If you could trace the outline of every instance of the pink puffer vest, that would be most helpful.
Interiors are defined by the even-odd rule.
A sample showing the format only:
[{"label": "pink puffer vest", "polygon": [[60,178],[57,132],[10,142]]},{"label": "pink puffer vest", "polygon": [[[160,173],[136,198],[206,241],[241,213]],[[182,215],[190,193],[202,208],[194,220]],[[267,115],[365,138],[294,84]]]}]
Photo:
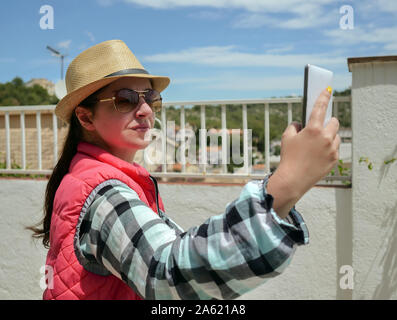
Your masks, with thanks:
[{"label": "pink puffer vest", "polygon": [[[146,203],[153,211],[158,213],[156,202],[156,193],[155,186],[147,170],[136,163],[129,163],[116,157],[100,148],[85,142],[80,142],[75,155],[69,167],[69,173],[65,175],[58,188],[54,200],[50,231],[50,247],[46,261],[46,269],[51,268],[53,275],[51,289],[49,284],[43,295],[43,299],[133,299],[137,300],[142,299],[135,292],[120,279],[112,275],[103,276],[88,271],[82,267],[77,258],[74,246],[74,240],[76,228],[83,205],[93,189],[103,182],[110,179],[117,179],[123,182],[136,191],[142,201]],[[158,194],[158,206],[164,212],[163,202]],[[51,284],[51,279],[47,282]]]}]

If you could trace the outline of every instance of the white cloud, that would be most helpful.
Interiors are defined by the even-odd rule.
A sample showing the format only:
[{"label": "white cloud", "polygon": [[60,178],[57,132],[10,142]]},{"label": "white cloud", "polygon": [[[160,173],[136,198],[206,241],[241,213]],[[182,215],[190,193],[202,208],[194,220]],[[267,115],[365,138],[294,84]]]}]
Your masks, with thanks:
[{"label": "white cloud", "polygon": [[200,12],[195,12],[188,15],[189,18],[199,19],[208,20],[218,20],[224,16],[219,12],[217,11],[198,11]]},{"label": "white cloud", "polygon": [[264,26],[268,26],[277,28],[292,29],[299,29],[322,26],[326,25],[339,20],[338,12],[335,7],[332,11],[324,9],[324,3],[318,2],[313,3],[309,2],[301,3],[293,7],[273,11],[278,14],[269,14],[273,12],[269,10],[265,12],[248,12],[241,14],[233,24],[234,27],[239,28],[258,28]]},{"label": "white cloud", "polygon": [[[397,3],[396,1],[386,0],[379,0],[375,1],[371,0],[360,1],[360,9],[369,12],[373,13],[377,11],[385,12],[388,13],[397,14]],[[356,7],[354,4],[352,8]]]},{"label": "white cloud", "polygon": [[363,27],[355,27],[351,30],[347,29],[348,30],[336,29],[324,32],[324,33],[331,41],[334,45],[338,45],[349,46],[363,44],[361,45],[375,44],[379,44],[383,45],[383,50],[396,50],[397,46],[397,24],[396,26],[379,28],[371,27],[361,28]]},{"label": "white cloud", "polygon": [[397,3],[396,1],[384,0],[378,0],[379,5],[379,9],[384,12],[397,13]]},{"label": "white cloud", "polygon": [[229,8],[242,9],[253,12],[299,12],[299,11],[317,8],[322,5],[332,3],[334,0],[306,0],[303,5],[301,0],[222,0],[192,0],[188,1],[184,0],[124,0],[125,2],[158,9],[167,9],[179,7],[201,7],[224,8]]},{"label": "white cloud", "polygon": [[212,13],[209,9],[235,9],[242,12],[232,24],[235,28],[257,28],[265,26],[288,29],[305,29],[322,26],[337,24],[340,18],[339,7],[345,4],[351,5],[355,12],[370,19],[381,13],[386,13],[397,14],[397,1],[385,0],[363,0],[359,1],[347,0],[307,0],[303,1],[299,0],[188,0],[97,0],[98,4],[102,6],[109,6],[119,2],[129,3],[144,7],[165,10],[183,7],[200,8],[205,8],[209,10],[190,15],[193,17],[207,19],[215,19],[219,18],[219,13]]},{"label": "white cloud", "polygon": [[233,24],[234,27],[239,28],[257,28],[268,25],[272,25],[277,24],[278,20],[268,15],[260,13],[253,13],[247,14],[245,13],[240,16]]},{"label": "white cloud", "polygon": [[241,52],[235,50],[235,46],[211,46],[209,47],[199,47],[182,50],[177,52],[163,53],[146,56],[143,59],[143,61],[165,63],[185,63],[223,67],[296,67],[300,68],[310,61],[313,64],[325,66],[332,66],[346,64],[346,59],[342,56],[334,56],[328,52],[325,54],[286,54],[282,55],[269,53],[265,53],[261,54]]},{"label": "white cloud", "polygon": [[396,42],[387,44],[384,47],[384,49],[388,51],[395,51],[396,53],[397,49],[397,40]]},{"label": "white cloud", "polygon": [[[289,29],[299,29],[323,26],[338,22],[340,17],[339,9],[342,5],[347,4],[351,5],[356,13],[371,19],[376,15],[380,13],[386,13],[397,14],[397,1],[385,0],[362,0],[358,2],[351,0],[338,1],[332,0],[232,0],[121,0],[96,0],[102,6],[108,6],[121,1],[128,3],[150,8],[163,10],[184,7],[199,7],[211,9],[236,9],[242,12],[240,16],[233,22],[233,26],[239,28],[256,28],[264,26],[268,26]],[[212,14],[210,10],[203,13],[198,13],[197,17],[212,19],[219,17],[219,13]]]},{"label": "white cloud", "polygon": [[70,45],[72,41],[73,40],[64,40],[66,41],[62,41],[57,44],[58,47],[64,49],[69,49]]},{"label": "white cloud", "polygon": [[206,82],[201,85],[202,88],[205,89],[239,91],[258,91],[265,90],[263,91],[286,90],[293,90],[298,88],[302,85],[303,81],[303,76],[298,76],[294,75],[290,76],[265,76],[261,77],[255,76],[250,76],[244,75],[240,76],[237,74],[233,74],[222,77],[220,77],[214,81],[210,82]]},{"label": "white cloud", "polygon": [[[236,9],[244,11],[233,24],[234,27],[241,28],[257,28],[263,26],[270,26],[289,29],[296,29],[307,28],[326,24],[333,20],[337,21],[338,17],[323,8],[324,6],[333,2],[333,0],[307,0],[303,2],[299,0],[212,0],[194,0],[190,1],[180,0],[124,0],[125,2],[147,7],[158,9],[169,9],[181,7],[201,7],[221,9]],[[215,15],[210,15],[208,10],[206,16],[213,19]],[[279,17],[280,13],[290,15],[287,17]]]},{"label": "white cloud", "polygon": [[[232,73],[230,72],[211,77],[192,78],[192,77],[187,78],[179,77],[172,79],[172,85],[192,85],[192,83],[196,89],[234,91],[243,91],[247,92],[252,91],[264,91],[289,90],[298,95],[302,95],[303,89],[303,70],[301,75],[266,76],[255,76],[239,73]],[[350,86],[351,86],[351,74],[347,72],[339,74],[340,73],[334,74],[333,88],[337,90],[343,90]]]},{"label": "white cloud", "polygon": [[294,46],[292,45],[288,45],[281,47],[277,48],[267,49],[266,52],[267,53],[269,54],[280,53],[292,51],[294,48]]},{"label": "white cloud", "polygon": [[295,17],[289,18],[272,17],[272,16],[265,14],[254,13],[241,15],[232,25],[236,28],[259,28],[264,26],[268,26],[276,28],[291,29],[301,29],[321,26],[326,25],[334,21],[338,21],[339,18],[337,16],[329,14],[325,14],[318,12],[314,13],[310,11],[308,14],[296,15]]},{"label": "white cloud", "polygon": [[85,33],[89,38],[91,42],[95,42],[95,38],[92,33],[93,32],[88,31],[85,31]]}]

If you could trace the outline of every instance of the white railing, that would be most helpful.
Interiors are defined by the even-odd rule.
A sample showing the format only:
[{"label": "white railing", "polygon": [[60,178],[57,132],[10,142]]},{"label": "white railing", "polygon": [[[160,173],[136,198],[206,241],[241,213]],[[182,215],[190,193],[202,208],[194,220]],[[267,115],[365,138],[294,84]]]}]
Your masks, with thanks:
[{"label": "white railing", "polygon": [[[171,106],[180,107],[181,139],[181,150],[185,150],[185,141],[184,137],[185,131],[185,106],[200,105],[200,129],[200,148],[199,152],[203,160],[200,173],[187,173],[186,168],[185,153],[181,151],[181,160],[182,168],[181,172],[167,172],[167,162],[162,164],[162,172],[153,172],[153,176],[160,177],[178,177],[191,178],[207,176],[215,176],[222,179],[235,178],[250,178],[254,179],[263,177],[263,174],[251,174],[249,165],[247,105],[256,104],[261,104],[264,108],[264,124],[265,150],[264,154],[266,171],[269,172],[270,168],[270,123],[269,118],[270,108],[272,104],[287,104],[288,110],[288,124],[292,123],[292,109],[293,103],[302,103],[302,98],[270,98],[268,99],[234,100],[183,101],[162,103],[164,107],[161,112],[162,134],[166,137],[166,126],[167,120],[166,113],[167,107]],[[0,169],[0,173],[19,174],[51,174],[52,170],[47,170],[42,168],[41,112],[52,113],[54,166],[58,160],[58,132],[57,119],[54,112],[55,105],[47,105],[45,106],[18,106],[0,107],[0,116],[4,113],[5,125],[5,169]],[[227,155],[226,134],[227,125],[226,120],[226,114],[227,110],[226,105],[242,105],[243,150],[243,157],[245,173],[241,174],[227,173],[227,161],[225,161]],[[207,172],[207,140],[205,135],[207,131],[206,125],[205,108],[215,106],[221,106],[222,146],[221,145],[222,164],[222,173],[215,173]],[[38,157],[37,161],[38,165],[38,169],[27,169],[26,164],[26,150],[25,117],[26,112],[35,113],[37,133],[37,153]],[[21,150],[22,165],[20,169],[11,168],[10,122],[10,114],[20,114]],[[338,104],[342,102],[351,102],[351,96],[334,97],[333,102],[333,114],[338,114]],[[351,181],[351,176],[329,176],[326,180]],[[166,154],[167,143],[166,139],[162,139],[162,152]]]}]

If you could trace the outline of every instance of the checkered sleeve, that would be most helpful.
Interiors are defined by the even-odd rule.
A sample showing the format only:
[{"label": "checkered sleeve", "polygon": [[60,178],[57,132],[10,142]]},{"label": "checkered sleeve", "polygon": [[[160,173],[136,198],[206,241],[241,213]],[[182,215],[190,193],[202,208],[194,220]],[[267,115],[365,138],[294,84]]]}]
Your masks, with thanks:
[{"label": "checkered sleeve", "polygon": [[282,273],[289,264],[297,246],[308,243],[308,232],[302,217],[294,206],[286,219],[280,219],[272,207],[273,197],[265,192],[268,176],[263,180],[252,180],[244,186],[238,198],[227,204],[225,212],[211,217],[202,224],[184,231],[162,211],[159,216],[140,200],[136,192],[123,183],[106,185],[98,191],[81,222],[79,250],[82,254],[80,261],[83,265],[90,266],[91,270],[103,268],[103,275],[107,271],[121,279],[143,298],[148,299],[233,299],[259,286],[269,279]]}]

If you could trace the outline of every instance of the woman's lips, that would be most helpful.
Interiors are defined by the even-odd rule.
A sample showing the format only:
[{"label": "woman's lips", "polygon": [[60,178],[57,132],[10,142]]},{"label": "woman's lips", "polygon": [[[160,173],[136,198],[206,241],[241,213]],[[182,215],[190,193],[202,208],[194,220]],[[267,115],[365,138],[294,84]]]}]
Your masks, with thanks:
[{"label": "woman's lips", "polygon": [[139,132],[145,132],[149,130],[149,126],[145,124],[140,124],[142,125],[137,125],[131,128],[132,129]]},{"label": "woman's lips", "polygon": [[132,130],[134,130],[140,132],[145,132],[149,130],[149,127],[139,127]]}]

